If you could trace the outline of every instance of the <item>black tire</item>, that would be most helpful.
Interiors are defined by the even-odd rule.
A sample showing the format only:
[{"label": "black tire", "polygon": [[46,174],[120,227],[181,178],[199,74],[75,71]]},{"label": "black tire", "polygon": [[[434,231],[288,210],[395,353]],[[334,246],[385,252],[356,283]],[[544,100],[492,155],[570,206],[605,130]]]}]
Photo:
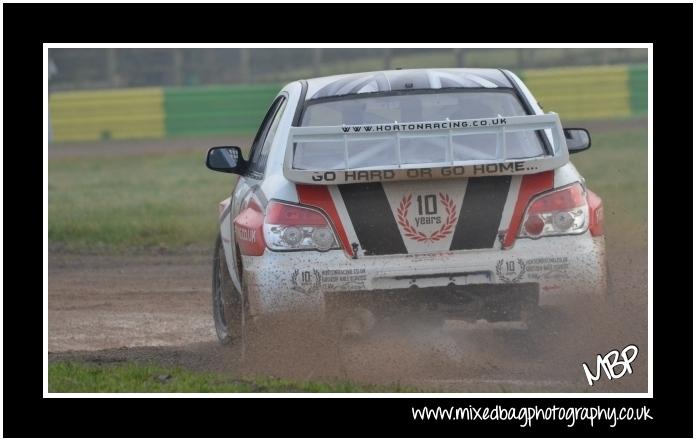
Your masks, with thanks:
[{"label": "black tire", "polygon": [[213,315],[217,337],[222,344],[233,346],[240,350],[240,356],[244,355],[246,347],[247,333],[247,314],[245,298],[235,287],[228,270],[221,238],[218,234],[215,248],[213,262],[212,287]]}]

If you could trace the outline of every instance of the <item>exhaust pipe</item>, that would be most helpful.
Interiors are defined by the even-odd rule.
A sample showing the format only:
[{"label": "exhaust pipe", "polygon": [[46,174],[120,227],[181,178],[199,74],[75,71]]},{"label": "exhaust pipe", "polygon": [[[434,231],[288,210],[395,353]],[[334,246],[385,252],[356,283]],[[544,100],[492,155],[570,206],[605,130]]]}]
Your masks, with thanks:
[{"label": "exhaust pipe", "polygon": [[359,338],[365,335],[375,327],[376,320],[372,312],[364,308],[354,308],[347,313],[342,323],[341,330],[342,337],[346,338],[355,339]]}]

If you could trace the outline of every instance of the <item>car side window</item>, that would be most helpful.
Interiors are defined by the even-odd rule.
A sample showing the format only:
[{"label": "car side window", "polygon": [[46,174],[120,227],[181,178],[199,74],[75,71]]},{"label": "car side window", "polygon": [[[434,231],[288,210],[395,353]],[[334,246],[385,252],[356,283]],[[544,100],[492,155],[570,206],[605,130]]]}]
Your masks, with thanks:
[{"label": "car side window", "polygon": [[285,106],[287,101],[285,96],[280,96],[274,102],[266,116],[262,125],[257,134],[253,144],[250,159],[249,172],[254,175],[260,175],[264,172],[269,151],[275,135],[280,120],[284,112]]}]

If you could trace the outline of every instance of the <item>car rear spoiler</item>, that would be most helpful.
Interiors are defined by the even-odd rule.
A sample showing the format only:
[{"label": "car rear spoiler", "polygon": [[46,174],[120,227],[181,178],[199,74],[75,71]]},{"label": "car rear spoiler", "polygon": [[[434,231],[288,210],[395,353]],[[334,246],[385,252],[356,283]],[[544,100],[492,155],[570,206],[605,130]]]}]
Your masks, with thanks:
[{"label": "car rear spoiler", "polygon": [[[436,179],[504,175],[517,175],[537,173],[557,168],[568,162],[568,151],[559,117],[554,113],[541,115],[521,116],[427,122],[362,125],[290,127],[284,165],[284,175],[291,181],[298,183],[326,185],[364,182]],[[496,154],[494,159],[454,161],[453,135],[496,134]],[[401,143],[405,140],[438,137],[446,148],[445,161],[426,163],[401,163]],[[529,158],[507,158],[506,141],[508,133],[544,130],[544,136],[548,141],[545,154]],[[299,145],[304,143],[308,146],[315,143],[330,145],[338,161],[343,163],[343,167],[327,169],[316,169],[296,168],[295,155]],[[386,142],[394,144],[394,164],[365,167],[351,167],[351,145],[364,146],[361,154],[365,155],[364,142]]]}]

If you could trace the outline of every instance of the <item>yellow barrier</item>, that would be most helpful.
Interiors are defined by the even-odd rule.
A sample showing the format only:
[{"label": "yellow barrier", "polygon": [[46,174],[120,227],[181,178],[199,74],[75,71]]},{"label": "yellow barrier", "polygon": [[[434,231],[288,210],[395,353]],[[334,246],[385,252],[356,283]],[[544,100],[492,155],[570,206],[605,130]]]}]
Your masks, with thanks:
[{"label": "yellow barrier", "polygon": [[631,115],[631,111],[629,83],[629,74],[626,66],[605,66],[594,67],[530,70],[524,72],[523,77],[525,83],[546,111],[554,111],[564,120],[578,120],[604,118],[627,117]]},{"label": "yellow barrier", "polygon": [[161,88],[136,88],[130,89],[63,92],[52,94],[49,100],[54,141],[81,141],[107,139],[145,138],[162,138],[165,134],[163,104],[164,94]]}]

